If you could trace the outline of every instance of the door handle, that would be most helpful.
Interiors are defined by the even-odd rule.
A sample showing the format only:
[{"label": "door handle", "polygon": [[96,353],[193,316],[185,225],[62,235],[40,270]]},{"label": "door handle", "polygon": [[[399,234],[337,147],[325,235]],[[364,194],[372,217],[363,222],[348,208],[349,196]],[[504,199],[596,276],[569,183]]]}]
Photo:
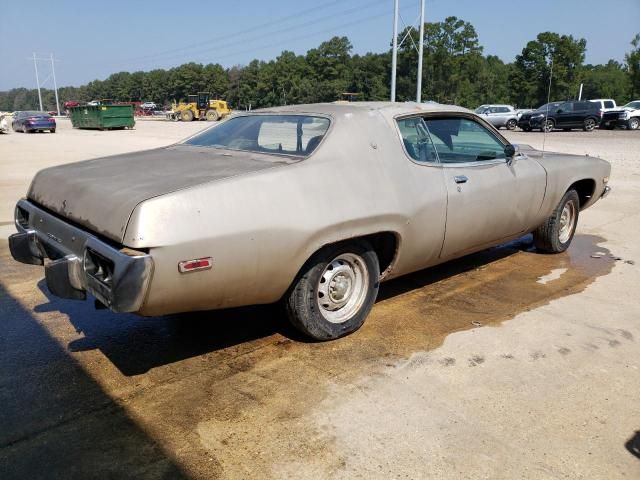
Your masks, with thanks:
[{"label": "door handle", "polygon": [[464,183],[465,183],[469,180],[468,179],[467,177],[463,175],[458,175],[460,176],[455,176],[454,179],[455,183],[459,184]]}]

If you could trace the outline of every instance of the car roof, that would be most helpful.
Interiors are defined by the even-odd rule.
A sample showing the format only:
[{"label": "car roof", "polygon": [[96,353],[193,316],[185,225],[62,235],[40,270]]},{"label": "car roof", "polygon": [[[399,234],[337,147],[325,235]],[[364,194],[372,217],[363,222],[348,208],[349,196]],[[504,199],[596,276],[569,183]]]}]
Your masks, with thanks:
[{"label": "car roof", "polygon": [[419,103],[415,102],[335,102],[331,103],[325,103],[293,105],[266,108],[253,111],[259,113],[267,113],[271,112],[281,114],[291,113],[295,114],[306,113],[312,113],[330,115],[341,115],[349,113],[356,114],[366,114],[373,111],[377,111],[387,117],[394,117],[407,114],[456,112],[465,113],[473,113],[472,111],[463,107],[432,102]]}]

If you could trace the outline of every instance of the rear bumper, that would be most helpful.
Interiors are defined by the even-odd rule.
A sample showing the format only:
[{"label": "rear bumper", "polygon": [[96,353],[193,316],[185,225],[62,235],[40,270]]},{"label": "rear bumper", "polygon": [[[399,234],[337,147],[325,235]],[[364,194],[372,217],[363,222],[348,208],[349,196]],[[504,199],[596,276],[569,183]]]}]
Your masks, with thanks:
[{"label": "rear bumper", "polygon": [[106,243],[85,230],[80,229],[45,211],[28,201],[22,200],[16,205],[16,223],[17,233],[9,237],[9,248],[14,259],[25,264],[45,265],[45,276],[48,288],[52,294],[62,298],[77,299],[85,299],[87,292],[93,295],[102,303],[117,312],[136,312],[142,308],[153,272],[153,261],[150,255],[143,252],[122,248]]}]

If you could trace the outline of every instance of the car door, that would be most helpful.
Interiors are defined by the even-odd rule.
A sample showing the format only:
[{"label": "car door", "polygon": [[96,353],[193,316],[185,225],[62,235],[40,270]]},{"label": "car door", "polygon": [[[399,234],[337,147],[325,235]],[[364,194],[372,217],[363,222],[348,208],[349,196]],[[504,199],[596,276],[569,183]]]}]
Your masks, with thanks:
[{"label": "car door", "polygon": [[561,128],[566,128],[571,126],[575,124],[575,117],[573,109],[573,102],[566,102],[561,104],[557,107],[555,111],[555,115],[550,115],[551,119],[555,117],[555,121],[556,127]]},{"label": "car door", "polygon": [[504,150],[508,142],[491,131],[471,117],[461,116],[427,116],[424,120],[437,154],[447,192],[447,207],[444,241],[440,255],[442,259],[457,256],[492,245],[525,232],[541,205],[546,187],[546,173],[541,165],[525,156],[517,155],[508,162]]}]

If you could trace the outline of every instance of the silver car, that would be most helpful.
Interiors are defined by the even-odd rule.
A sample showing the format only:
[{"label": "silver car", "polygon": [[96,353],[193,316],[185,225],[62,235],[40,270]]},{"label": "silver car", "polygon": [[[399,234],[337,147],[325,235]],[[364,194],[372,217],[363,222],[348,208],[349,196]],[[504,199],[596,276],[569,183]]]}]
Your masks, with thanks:
[{"label": "silver car", "polygon": [[475,112],[498,129],[502,127],[512,130],[516,128],[519,114],[511,105],[482,105],[475,110]]},{"label": "silver car", "polygon": [[610,163],[593,157],[538,152],[530,147],[512,145],[483,119],[463,108],[436,104],[392,103],[351,103],[290,106],[242,113],[172,146],[47,168],[36,175],[25,198],[17,202],[15,224],[19,232],[9,238],[11,255],[21,263],[45,265],[46,284],[53,295],[82,300],[89,294],[114,311],[153,315],[283,301],[292,323],[308,336],[324,341],[351,333],[361,326],[375,302],[381,282],[499,244],[532,232],[538,251],[558,253],[570,247],[580,213],[609,192]]}]

